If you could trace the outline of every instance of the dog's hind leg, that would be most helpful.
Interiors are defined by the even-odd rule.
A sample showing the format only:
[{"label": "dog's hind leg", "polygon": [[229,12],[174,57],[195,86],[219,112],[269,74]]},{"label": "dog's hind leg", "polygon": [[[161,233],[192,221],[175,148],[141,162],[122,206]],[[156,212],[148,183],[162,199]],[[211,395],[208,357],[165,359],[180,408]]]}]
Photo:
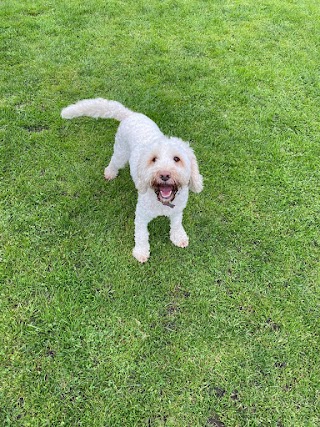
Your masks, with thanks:
[{"label": "dog's hind leg", "polygon": [[118,133],[115,138],[114,151],[108,166],[105,168],[104,175],[107,180],[111,180],[115,178],[118,174],[119,169],[124,168],[127,163],[129,159],[130,153],[127,144],[120,138]]}]

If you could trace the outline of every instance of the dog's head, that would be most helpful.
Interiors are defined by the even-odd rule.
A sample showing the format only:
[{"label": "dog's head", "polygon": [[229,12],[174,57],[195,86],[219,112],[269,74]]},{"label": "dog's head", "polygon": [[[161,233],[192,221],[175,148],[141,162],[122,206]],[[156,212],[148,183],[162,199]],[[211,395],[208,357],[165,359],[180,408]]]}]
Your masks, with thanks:
[{"label": "dog's head", "polygon": [[192,149],[184,142],[180,138],[166,138],[158,143],[155,143],[147,147],[142,151],[139,159],[138,166],[136,186],[139,192],[144,193],[150,188],[154,190],[160,202],[164,204],[170,204],[174,199],[179,188],[187,186],[194,192],[199,192],[203,189],[202,177],[199,172],[197,161]]}]

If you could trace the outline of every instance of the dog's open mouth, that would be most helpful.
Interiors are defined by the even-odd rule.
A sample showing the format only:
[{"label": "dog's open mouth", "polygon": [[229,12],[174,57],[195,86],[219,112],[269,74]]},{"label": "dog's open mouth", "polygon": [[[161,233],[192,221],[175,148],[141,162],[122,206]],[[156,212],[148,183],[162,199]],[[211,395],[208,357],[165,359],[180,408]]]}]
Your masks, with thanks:
[{"label": "dog's open mouth", "polygon": [[171,207],[175,206],[170,204],[174,199],[178,190],[177,186],[172,184],[173,185],[167,184],[158,184],[154,186],[155,190],[154,190],[156,194],[159,201],[165,205],[167,205]]}]

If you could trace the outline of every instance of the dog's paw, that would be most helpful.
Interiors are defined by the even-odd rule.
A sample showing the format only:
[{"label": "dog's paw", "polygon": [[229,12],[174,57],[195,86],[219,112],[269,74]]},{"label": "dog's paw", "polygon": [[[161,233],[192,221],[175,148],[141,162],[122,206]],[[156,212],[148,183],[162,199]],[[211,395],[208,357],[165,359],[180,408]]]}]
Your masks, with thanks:
[{"label": "dog's paw", "polygon": [[114,170],[114,169],[109,166],[106,169],[105,167],[104,176],[106,180],[111,180],[115,178],[116,178],[118,172]]},{"label": "dog's paw", "polygon": [[145,250],[140,248],[136,248],[135,246],[132,253],[135,258],[141,263],[142,263],[146,262],[149,258],[150,254],[149,250]]},{"label": "dog's paw", "polygon": [[181,232],[173,232],[170,234],[170,238],[173,244],[177,246],[178,247],[184,248],[188,246],[189,242],[189,240],[188,236],[184,230],[179,231]]}]

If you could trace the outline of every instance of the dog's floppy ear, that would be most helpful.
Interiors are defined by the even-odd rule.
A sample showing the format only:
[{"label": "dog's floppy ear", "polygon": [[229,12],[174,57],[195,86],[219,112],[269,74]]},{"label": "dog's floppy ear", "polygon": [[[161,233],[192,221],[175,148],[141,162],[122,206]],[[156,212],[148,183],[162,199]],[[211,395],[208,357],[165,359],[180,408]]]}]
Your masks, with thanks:
[{"label": "dog's floppy ear", "polygon": [[145,166],[145,156],[141,153],[137,161],[135,170],[132,170],[131,173],[136,188],[139,193],[143,194],[147,192],[149,185],[148,181],[146,178],[146,174],[147,174]]},{"label": "dog's floppy ear", "polygon": [[146,193],[148,188],[148,186],[145,180],[144,180],[142,175],[141,172],[138,172],[137,180],[135,180],[135,186],[138,192],[142,194]]},{"label": "dog's floppy ear", "polygon": [[196,193],[200,193],[202,191],[203,187],[203,178],[201,174],[199,173],[199,169],[196,157],[193,151],[189,146],[188,148],[188,153],[191,164],[191,174],[190,178],[189,185],[190,190]]}]

